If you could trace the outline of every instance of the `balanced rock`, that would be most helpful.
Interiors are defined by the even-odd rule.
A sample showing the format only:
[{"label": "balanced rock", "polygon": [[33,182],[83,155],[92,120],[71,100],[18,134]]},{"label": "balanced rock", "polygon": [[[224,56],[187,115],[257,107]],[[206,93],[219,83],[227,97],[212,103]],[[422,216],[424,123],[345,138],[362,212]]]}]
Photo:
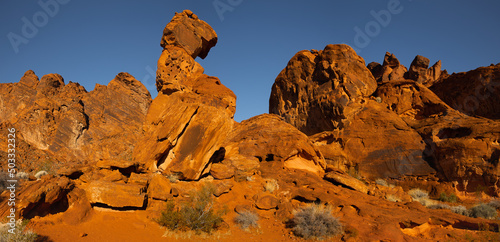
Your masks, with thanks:
[{"label": "balanced rock", "polygon": [[215,44],[217,39],[215,33],[209,25],[198,19],[191,11],[184,11],[174,17],[165,29],[161,44],[165,48],[158,62],[158,66],[156,83],[159,94],[153,101],[143,126],[142,137],[134,149],[133,160],[139,161],[142,169],[152,171],[160,171],[166,174],[174,173],[179,175],[182,180],[197,180],[204,174],[209,172],[212,158],[221,147],[234,123],[233,119],[235,111],[236,97],[233,92],[223,85],[218,78],[203,74],[203,68],[193,59],[197,56],[204,58]]},{"label": "balanced rock", "polygon": [[181,13],[176,13],[172,20],[168,23],[163,32],[163,36],[161,42],[161,46],[164,47],[168,45],[182,47],[193,59],[198,56],[203,59],[206,57],[209,51],[217,42],[217,36],[214,30],[207,23],[199,19],[191,10],[185,10]]}]

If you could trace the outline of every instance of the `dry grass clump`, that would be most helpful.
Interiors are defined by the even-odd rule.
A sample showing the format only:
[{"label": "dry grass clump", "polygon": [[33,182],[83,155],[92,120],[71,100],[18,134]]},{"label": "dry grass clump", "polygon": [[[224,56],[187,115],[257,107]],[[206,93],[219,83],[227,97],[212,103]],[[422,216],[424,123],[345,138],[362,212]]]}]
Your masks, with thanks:
[{"label": "dry grass clump", "polygon": [[258,223],[259,217],[258,215],[250,211],[243,211],[245,212],[241,212],[236,218],[235,216],[234,222],[238,224],[242,229],[246,229],[250,227],[259,227]]},{"label": "dry grass clump", "polygon": [[418,201],[420,199],[424,199],[428,198],[428,192],[417,188],[418,189],[411,189],[408,193],[413,199]]},{"label": "dry grass clump", "polygon": [[481,203],[482,204],[478,204],[473,207],[469,209],[469,216],[472,217],[478,218],[479,217],[489,219],[493,219],[497,217],[497,212],[495,208],[487,204]]},{"label": "dry grass clump", "polygon": [[27,225],[29,221],[27,220],[18,220],[15,226],[14,233],[10,233],[8,230],[12,228],[6,224],[1,227],[0,230],[0,241],[4,242],[33,242],[37,240],[38,236],[37,234],[30,230],[26,228]]},{"label": "dry grass clump", "polygon": [[338,235],[342,233],[342,226],[340,222],[337,218],[333,216],[331,208],[326,208],[320,205],[311,205],[302,208],[294,213],[293,221],[294,225],[293,230],[296,235],[308,239],[314,238],[321,239]]},{"label": "dry grass clump", "polygon": [[178,208],[175,205],[172,201],[168,202],[166,208],[162,213],[160,217],[157,221],[160,225],[167,227],[170,230],[180,230],[185,231],[189,230],[198,231],[209,233],[218,228],[223,222],[222,216],[227,212],[224,210],[215,210],[213,207],[214,203],[213,194],[215,187],[211,184],[209,185],[205,185],[199,190],[191,193],[189,201]]},{"label": "dry grass clump", "polygon": [[376,184],[387,187],[389,186],[386,180],[382,179],[376,179],[375,182]]},{"label": "dry grass clump", "polygon": [[488,205],[495,208],[495,209],[499,210],[500,208],[500,200],[493,200],[489,202]]},{"label": "dry grass clump", "polygon": [[469,211],[466,207],[462,205],[457,205],[459,206],[452,206],[450,209],[453,213],[460,214],[460,215],[469,216]]}]

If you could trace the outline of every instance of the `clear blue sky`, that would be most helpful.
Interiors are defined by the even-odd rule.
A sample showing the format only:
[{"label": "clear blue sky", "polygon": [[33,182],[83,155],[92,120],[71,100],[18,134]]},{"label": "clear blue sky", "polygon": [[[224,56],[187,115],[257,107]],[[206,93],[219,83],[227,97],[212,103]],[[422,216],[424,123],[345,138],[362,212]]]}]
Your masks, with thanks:
[{"label": "clear blue sky", "polygon": [[[322,49],[328,44],[346,43],[356,48],[367,64],[373,61],[382,62],[386,51],[394,53],[407,68],[417,54],[428,57],[432,63],[442,59],[443,67],[451,73],[465,71],[500,62],[500,1],[430,1],[418,0],[294,1],[228,0],[146,1],[112,0],[101,1],[91,0],[40,0],[59,4],[58,12],[52,4],[47,12],[37,1],[1,0],[0,8],[0,82],[17,82],[26,70],[32,69],[40,77],[49,73],[59,73],[68,81],[78,82],[91,92],[96,83],[107,84],[118,72],[128,72],[144,83],[154,98],[157,94],[154,83],[156,62],[161,52],[160,41],[163,29],[175,13],[188,8],[212,26],[219,36],[218,44],[211,51],[205,60],[197,59],[205,69],[206,74],[216,76],[237,95],[237,111],[235,119],[239,121],[268,111],[268,101],[272,85],[276,77],[295,53],[305,49]],[[39,25],[36,33],[24,26],[23,20]],[[379,21],[371,12],[382,14]],[[16,52],[10,40],[15,40]],[[214,6],[216,1],[219,11]]]}]

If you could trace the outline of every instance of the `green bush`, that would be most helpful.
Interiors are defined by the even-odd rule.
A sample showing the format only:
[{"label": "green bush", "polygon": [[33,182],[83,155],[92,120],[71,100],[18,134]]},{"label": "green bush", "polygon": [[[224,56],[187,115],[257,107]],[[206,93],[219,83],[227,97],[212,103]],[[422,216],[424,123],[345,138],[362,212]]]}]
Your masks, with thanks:
[{"label": "green bush", "polygon": [[295,234],[299,236],[303,237],[307,239],[312,238],[323,238],[337,235],[342,233],[342,226],[340,222],[337,218],[332,215],[332,210],[319,205],[312,205],[300,209],[299,211],[295,212],[293,220],[294,225],[293,229]]},{"label": "green bush", "polygon": [[488,219],[492,219],[496,217],[497,216],[497,212],[495,208],[489,205],[482,203],[477,205],[476,205],[469,210],[470,215],[468,216],[477,218],[479,217]]},{"label": "green bush", "polygon": [[19,220],[16,224],[15,231],[14,233],[11,233],[7,230],[11,228],[8,226],[4,226],[0,231],[0,241],[5,242],[33,242],[37,240],[38,236],[37,234],[30,230],[26,228],[27,225],[29,221],[28,220],[24,220],[24,221]]},{"label": "green bush", "polygon": [[243,229],[245,229],[251,226],[252,227],[258,227],[258,223],[259,217],[258,215],[250,211],[245,211],[241,213],[233,220]]},{"label": "green bush", "polygon": [[202,231],[208,233],[212,232],[212,230],[217,229],[223,222],[222,216],[226,213],[226,210],[216,210],[213,208],[214,202],[213,197],[213,193],[215,190],[215,186],[211,185],[205,185],[199,190],[191,193],[189,201],[185,203],[178,209],[172,201],[168,201],[166,208],[162,213],[158,221],[159,224],[166,227],[170,230],[180,230],[185,231],[189,230],[198,231]]},{"label": "green bush", "polygon": [[457,196],[453,193],[449,194],[449,195],[444,192],[442,192],[439,197],[438,200],[444,202],[456,203],[458,199],[457,200]]}]

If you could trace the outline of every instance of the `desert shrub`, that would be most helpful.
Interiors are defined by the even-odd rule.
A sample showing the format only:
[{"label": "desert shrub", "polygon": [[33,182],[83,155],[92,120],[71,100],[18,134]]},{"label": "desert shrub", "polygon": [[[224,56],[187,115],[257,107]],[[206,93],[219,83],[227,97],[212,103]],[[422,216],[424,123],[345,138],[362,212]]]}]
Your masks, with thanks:
[{"label": "desert shrub", "polygon": [[201,231],[209,233],[213,230],[218,228],[223,222],[222,216],[227,212],[224,209],[220,210],[216,210],[213,208],[214,202],[212,193],[213,194],[215,187],[211,185],[205,185],[199,190],[191,193],[189,200],[178,208],[175,205],[172,201],[168,201],[166,208],[162,213],[157,222],[161,225],[166,227],[170,230],[178,230],[187,231],[185,230]]},{"label": "desert shrub", "polygon": [[433,209],[449,209],[452,207],[446,204],[437,203],[435,204],[434,204],[427,206],[428,208]]},{"label": "desert shrub", "polygon": [[453,193],[449,194],[449,195],[444,192],[442,192],[439,197],[438,200],[444,202],[456,203],[457,201],[457,196]]},{"label": "desert shrub", "polygon": [[386,186],[387,188],[388,184],[387,181],[383,179],[377,179],[376,178],[375,183],[382,186]]},{"label": "desert shrub", "polygon": [[272,179],[268,180],[267,179],[264,186],[266,192],[267,191],[271,193],[274,192],[274,191],[279,189],[279,186],[276,180]]},{"label": "desert shrub", "polygon": [[454,213],[466,216],[469,216],[469,211],[466,207],[462,205],[457,205],[459,206],[454,206],[450,207],[450,210]]},{"label": "desert shrub", "polygon": [[295,234],[299,236],[303,237],[307,239],[312,238],[323,238],[337,235],[342,233],[342,226],[340,222],[337,218],[332,215],[332,210],[319,205],[312,205],[302,208],[294,213],[293,221],[294,225],[293,229]]},{"label": "desert shrub", "polygon": [[432,206],[437,204],[437,201],[427,198],[423,198],[416,200],[421,203],[423,206],[428,207]]},{"label": "desert shrub", "polygon": [[407,193],[415,200],[424,199],[428,198],[428,192],[420,189],[412,189]]},{"label": "desert shrub", "polygon": [[393,202],[398,202],[402,200],[397,196],[392,194],[386,196],[386,200]]},{"label": "desert shrub", "polygon": [[500,200],[493,200],[489,202],[488,205],[492,207],[493,207],[498,210],[499,208],[500,210]]},{"label": "desert shrub", "polygon": [[468,216],[477,218],[479,217],[488,219],[492,219],[496,217],[497,216],[497,212],[495,208],[489,205],[482,203],[477,205],[476,205],[469,210],[470,215]]},{"label": "desert shrub", "polygon": [[1,228],[0,229],[0,241],[4,242],[31,242],[35,241],[38,237],[38,235],[32,231],[26,228],[27,225],[29,221],[27,220],[18,220],[16,223],[15,232],[10,234],[9,230],[11,226],[5,225]]},{"label": "desert shrub", "polygon": [[29,174],[25,172],[17,172],[16,174],[16,178],[21,179],[28,180],[29,178]]},{"label": "desert shrub", "polygon": [[245,229],[251,226],[252,227],[258,227],[258,223],[259,217],[258,215],[250,211],[245,211],[237,215],[234,220],[234,222],[238,224],[242,229]]}]

